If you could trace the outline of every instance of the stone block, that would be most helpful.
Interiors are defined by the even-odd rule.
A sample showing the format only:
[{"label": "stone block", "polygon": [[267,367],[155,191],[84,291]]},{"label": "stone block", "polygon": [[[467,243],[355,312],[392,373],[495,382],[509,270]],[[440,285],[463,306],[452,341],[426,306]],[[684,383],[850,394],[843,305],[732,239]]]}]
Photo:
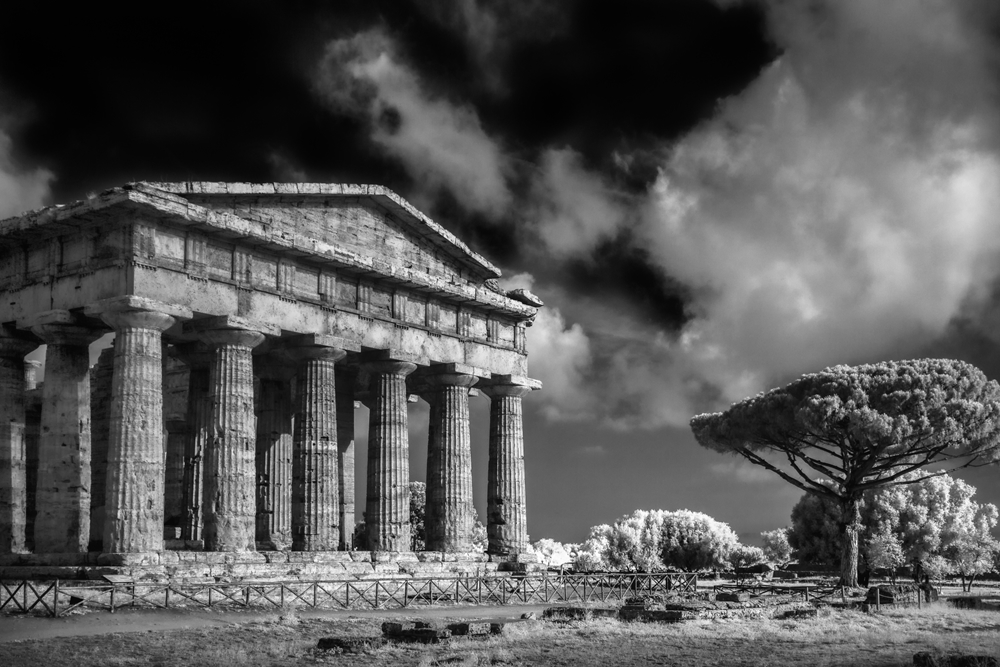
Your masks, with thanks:
[{"label": "stone block", "polygon": [[453,636],[483,636],[491,634],[491,624],[488,622],[462,622],[450,624],[447,627],[451,632]]},{"label": "stone block", "polygon": [[983,598],[979,596],[967,596],[966,595],[948,598],[949,605],[961,609],[981,609],[985,608]]},{"label": "stone block", "polygon": [[721,602],[735,602],[742,603],[750,601],[750,594],[746,592],[721,592],[716,595],[716,601]]},{"label": "stone block", "polygon": [[346,653],[354,653],[368,651],[380,648],[385,645],[386,641],[384,637],[376,636],[370,637],[346,637],[342,638],[330,637],[320,638],[317,644],[317,648],[321,650],[340,650]]},{"label": "stone block", "polygon": [[368,563],[372,562],[371,552],[365,551],[353,551],[349,552],[351,560],[355,562],[364,562]]},{"label": "stone block", "polygon": [[896,585],[883,585],[873,586],[869,588],[866,596],[865,603],[872,605],[881,604],[892,604],[911,603],[916,604],[920,592],[918,586],[913,584],[900,584]]},{"label": "stone block", "polygon": [[490,624],[490,635],[500,635],[504,634],[506,625],[505,623],[494,622]]},{"label": "stone block", "polygon": [[418,561],[422,563],[439,563],[443,561],[443,553],[435,551],[416,552]]},{"label": "stone block", "polygon": [[384,635],[397,635],[406,631],[411,631],[417,628],[415,622],[409,621],[390,621],[386,622],[383,622],[381,628]]},{"label": "stone block", "polygon": [[789,619],[810,618],[815,617],[819,614],[817,608],[798,608],[796,609],[792,609],[776,614],[775,618],[780,619]]},{"label": "stone block", "polygon": [[154,566],[160,564],[160,554],[155,552],[144,552],[142,553],[103,553],[98,556],[97,564],[111,566]]}]

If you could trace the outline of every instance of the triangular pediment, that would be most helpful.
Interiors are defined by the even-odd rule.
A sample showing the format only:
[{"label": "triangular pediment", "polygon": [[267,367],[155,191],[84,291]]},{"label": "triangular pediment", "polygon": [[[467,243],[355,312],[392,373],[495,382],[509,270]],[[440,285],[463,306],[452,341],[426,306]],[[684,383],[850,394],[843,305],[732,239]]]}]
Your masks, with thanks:
[{"label": "triangular pediment", "polygon": [[343,249],[350,253],[428,275],[432,279],[481,285],[485,280],[498,277],[499,270],[447,231],[393,192],[380,186],[332,184],[264,184],[191,182],[187,183],[143,183],[135,185],[179,195],[193,204],[268,225],[271,233],[292,235],[313,240],[319,244]]}]

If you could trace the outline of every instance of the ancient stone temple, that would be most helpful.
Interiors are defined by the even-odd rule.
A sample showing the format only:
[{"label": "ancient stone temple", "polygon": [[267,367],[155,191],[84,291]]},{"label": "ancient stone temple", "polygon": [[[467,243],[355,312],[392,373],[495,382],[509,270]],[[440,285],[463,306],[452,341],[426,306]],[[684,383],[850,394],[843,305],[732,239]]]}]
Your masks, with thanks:
[{"label": "ancient stone temple", "polygon": [[[474,562],[479,570],[520,560],[527,547],[521,399],[541,383],[528,377],[525,332],[542,303],[525,290],[502,291],[497,268],[394,193],[377,185],[193,183],[133,183],[69,205],[55,206],[0,222],[0,494],[0,575],[25,567],[140,566],[167,576],[214,573],[224,563],[230,576],[286,576],[291,569],[304,576],[431,570],[433,563]],[[427,468],[426,555],[410,552],[408,404],[418,397],[430,404]],[[488,555],[472,554],[472,456],[488,456]],[[368,461],[354,461],[355,411],[362,404],[368,408]],[[469,396],[490,401],[489,433],[470,433]],[[366,511],[366,551],[351,550],[356,502]],[[114,342],[91,366],[91,344],[110,332]],[[44,378],[24,356],[44,344]],[[355,489],[355,465],[366,465],[366,488]]]}]

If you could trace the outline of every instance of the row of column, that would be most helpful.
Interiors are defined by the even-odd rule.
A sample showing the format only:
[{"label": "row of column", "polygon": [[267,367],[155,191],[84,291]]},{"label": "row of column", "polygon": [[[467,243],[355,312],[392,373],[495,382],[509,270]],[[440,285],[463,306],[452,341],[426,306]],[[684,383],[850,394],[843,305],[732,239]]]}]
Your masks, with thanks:
[{"label": "row of column", "polygon": [[[349,546],[353,519],[353,370],[337,366],[350,347],[345,341],[322,335],[301,336],[286,349],[258,357],[260,410],[255,415],[253,350],[270,333],[236,317],[195,320],[184,325],[201,340],[177,348],[190,370],[188,416],[184,458],[182,538],[203,541],[207,551],[251,551],[259,537],[276,536],[289,518],[292,550],[333,550]],[[87,308],[116,332],[102,549],[108,553],[163,550],[164,490],[162,332],[192,314],[184,308],[123,296]],[[89,344],[103,332],[80,326],[66,311],[52,311],[31,322],[31,333],[48,345],[43,393],[34,539],[36,552],[83,552],[90,538],[90,423]],[[444,372],[420,372],[417,392],[430,403],[426,525],[428,550],[471,551],[472,495],[468,395],[477,378],[447,365]],[[370,387],[358,396],[370,409],[366,508],[367,542],[372,550],[405,551],[410,549],[407,378],[418,367],[408,361],[384,358],[364,364]],[[482,389],[491,398],[488,515],[489,553],[517,553],[527,548],[520,399],[530,388],[515,384],[491,384]],[[0,337],[0,553],[23,551],[25,511],[24,356],[38,345],[9,332]],[[291,491],[269,484],[268,512],[259,513],[259,483],[280,478],[291,446]],[[295,406],[288,406],[288,382],[296,377]]]}]

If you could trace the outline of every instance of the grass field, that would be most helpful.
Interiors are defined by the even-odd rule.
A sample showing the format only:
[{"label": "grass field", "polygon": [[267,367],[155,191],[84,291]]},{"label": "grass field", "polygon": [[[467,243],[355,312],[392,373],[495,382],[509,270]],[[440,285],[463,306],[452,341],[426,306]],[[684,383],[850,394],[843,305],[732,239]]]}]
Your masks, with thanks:
[{"label": "grass field", "polygon": [[608,620],[569,622],[527,621],[508,625],[505,634],[485,641],[456,640],[441,645],[391,645],[359,655],[315,650],[317,639],[326,636],[380,635],[380,619],[300,619],[293,611],[264,620],[196,630],[134,633],[15,642],[0,645],[0,664],[13,666],[152,665],[268,665],[420,666],[533,665],[676,665],[686,667],[706,667],[710,665],[840,665],[883,666],[912,664],[912,654],[923,650],[1000,655],[1000,612],[957,610],[938,604],[923,608],[888,612],[876,615],[822,608],[817,618],[788,621],[705,621],[671,625],[631,624]]}]

